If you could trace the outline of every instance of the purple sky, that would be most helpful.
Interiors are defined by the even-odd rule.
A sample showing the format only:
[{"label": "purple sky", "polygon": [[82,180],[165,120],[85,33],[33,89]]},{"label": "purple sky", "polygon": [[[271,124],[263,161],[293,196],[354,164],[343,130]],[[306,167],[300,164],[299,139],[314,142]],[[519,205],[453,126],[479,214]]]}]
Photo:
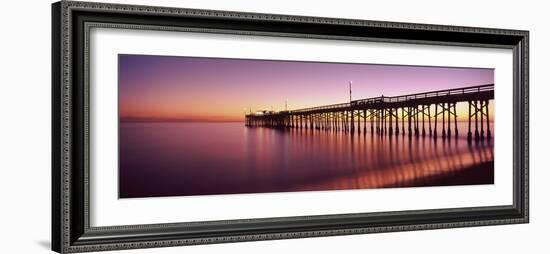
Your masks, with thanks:
[{"label": "purple sky", "polygon": [[329,63],[209,58],[132,55],[119,55],[119,90],[120,116],[124,118],[165,119],[174,119],[198,121],[234,121],[243,119],[245,109],[254,111],[264,109],[283,110],[287,99],[289,109],[293,109],[345,102],[349,101],[348,81],[353,80],[353,99],[373,97],[382,95],[391,96],[436,90],[494,83],[493,69],[428,67],[387,65]]}]

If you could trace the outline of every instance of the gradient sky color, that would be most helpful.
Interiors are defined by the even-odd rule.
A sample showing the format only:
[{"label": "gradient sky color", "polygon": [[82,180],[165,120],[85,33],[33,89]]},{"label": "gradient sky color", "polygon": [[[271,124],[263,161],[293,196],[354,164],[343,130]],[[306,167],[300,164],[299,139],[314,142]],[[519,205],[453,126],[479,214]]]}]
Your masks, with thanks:
[{"label": "gradient sky color", "polygon": [[[119,111],[121,119],[144,120],[213,121],[243,121],[245,112],[260,110],[284,110],[286,100],[289,110],[345,102],[349,101],[348,81],[353,80],[353,100],[381,96],[395,96],[429,91],[494,83],[494,69],[432,67],[389,65],[308,62],[211,58],[164,56],[130,55],[120,54],[119,59]],[[456,108],[461,111],[468,106]]]}]

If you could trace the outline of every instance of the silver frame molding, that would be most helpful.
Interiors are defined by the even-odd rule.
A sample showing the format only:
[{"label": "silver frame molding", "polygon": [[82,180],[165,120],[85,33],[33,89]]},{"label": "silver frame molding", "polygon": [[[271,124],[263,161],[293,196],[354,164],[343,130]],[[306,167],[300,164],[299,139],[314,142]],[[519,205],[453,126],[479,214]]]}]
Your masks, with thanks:
[{"label": "silver frame molding", "polygon": [[[529,31],[405,23],[343,19],[220,11],[145,6],[64,1],[52,4],[52,250],[62,253],[68,253],[248,241],[283,239],[448,228],[525,223],[529,222],[529,45]],[[95,27],[107,28],[240,34],[248,35],[368,41],[433,45],[444,45],[512,49],[514,56],[514,106],[513,115],[514,127],[513,144],[514,190],[513,205],[368,213],[235,220],[103,227],[91,227],[89,221],[89,111],[89,30]]]}]

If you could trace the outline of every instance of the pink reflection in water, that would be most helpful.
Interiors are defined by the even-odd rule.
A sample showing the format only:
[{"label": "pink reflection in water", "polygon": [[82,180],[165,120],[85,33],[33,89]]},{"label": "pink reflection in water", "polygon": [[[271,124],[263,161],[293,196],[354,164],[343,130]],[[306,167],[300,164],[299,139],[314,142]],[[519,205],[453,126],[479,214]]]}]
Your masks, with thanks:
[{"label": "pink reflection in water", "polygon": [[465,136],[467,124],[459,122],[460,137],[451,139],[409,138],[405,135],[391,136],[352,135],[339,132],[295,130],[279,130],[264,128],[246,128],[243,123],[122,123],[120,129],[120,198],[140,197],[200,195],[349,189],[480,184],[493,184],[493,141],[485,141],[479,144],[468,145]]}]

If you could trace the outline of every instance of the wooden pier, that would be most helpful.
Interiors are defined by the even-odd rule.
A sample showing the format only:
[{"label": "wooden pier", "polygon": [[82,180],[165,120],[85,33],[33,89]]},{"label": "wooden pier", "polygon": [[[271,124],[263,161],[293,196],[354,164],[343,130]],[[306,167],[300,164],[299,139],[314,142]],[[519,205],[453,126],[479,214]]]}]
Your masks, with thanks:
[{"label": "wooden pier", "polygon": [[475,86],[388,97],[384,96],[366,99],[354,100],[348,103],[343,103],[293,110],[288,110],[277,112],[268,111],[246,114],[245,126],[256,127],[286,128],[333,131],[340,131],[353,134],[365,134],[370,130],[371,135],[391,135],[428,136],[436,139],[439,135],[444,138],[458,137],[458,130],[456,104],[460,102],[468,102],[468,132],[467,137],[469,142],[483,140],[484,138],[491,139],[491,135],[489,115],[489,102],[494,99],[494,83],[485,85]]}]

